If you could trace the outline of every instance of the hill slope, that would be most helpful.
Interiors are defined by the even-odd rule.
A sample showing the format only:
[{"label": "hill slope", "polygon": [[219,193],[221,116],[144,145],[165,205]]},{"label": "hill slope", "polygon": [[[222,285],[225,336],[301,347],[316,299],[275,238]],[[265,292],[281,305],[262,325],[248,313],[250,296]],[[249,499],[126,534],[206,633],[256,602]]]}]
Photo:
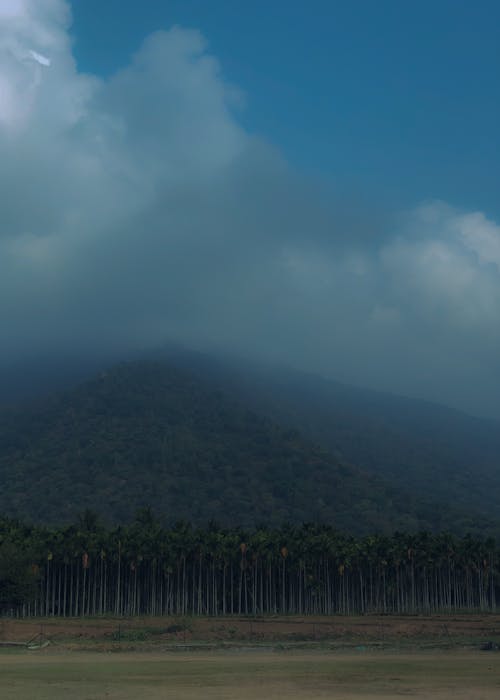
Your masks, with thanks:
[{"label": "hill slope", "polygon": [[377,474],[395,486],[407,489],[416,496],[425,497],[431,492],[436,499],[461,509],[483,513],[500,520],[500,424],[494,421],[476,418],[448,408],[427,402],[358,389],[304,375],[287,376],[280,381],[262,382],[258,392],[255,380],[248,394],[265,414],[292,426],[300,426],[303,434],[332,451],[341,459],[351,461],[367,471]]},{"label": "hill slope", "polygon": [[274,421],[300,430],[301,434],[329,451],[339,459],[351,463],[372,474],[376,474],[396,488],[409,492],[417,499],[428,499],[430,492],[437,501],[477,516],[486,515],[500,521],[500,425],[497,421],[473,417],[456,410],[421,400],[391,395],[346,385],[317,376],[290,370],[243,365],[194,354],[179,353],[171,358],[201,377],[211,378],[212,383],[239,397],[255,410]]},{"label": "hill slope", "polygon": [[281,427],[244,406],[190,372],[163,363],[147,362],[122,365],[60,396],[23,408],[4,410],[0,419],[0,512],[50,522],[69,520],[88,507],[115,521],[128,521],[138,507],[149,505],[169,521],[182,518],[201,523],[213,518],[224,524],[280,523],[286,520],[328,522],[355,532],[392,529],[443,528],[449,523],[450,513],[428,502],[417,501],[372,476],[336,458],[302,438],[297,431]]}]

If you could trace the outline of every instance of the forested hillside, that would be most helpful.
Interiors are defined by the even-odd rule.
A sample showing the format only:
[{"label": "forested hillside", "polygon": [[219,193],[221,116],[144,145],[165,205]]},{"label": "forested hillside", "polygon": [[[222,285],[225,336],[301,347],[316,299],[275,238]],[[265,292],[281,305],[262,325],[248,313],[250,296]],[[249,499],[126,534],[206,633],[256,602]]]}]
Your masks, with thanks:
[{"label": "forested hillside", "polygon": [[480,530],[488,525],[485,520],[435,503],[432,498],[418,499],[341,460],[304,439],[296,430],[282,427],[251,410],[226,391],[219,390],[187,370],[157,362],[123,364],[70,391],[27,407],[2,411],[0,426],[0,512],[38,522],[67,522],[89,507],[114,522],[128,522],[138,507],[148,505],[168,523],[182,518],[194,523],[205,523],[213,519],[228,525],[280,524],[284,522],[324,522],[352,532],[429,529]]},{"label": "forested hillside", "polygon": [[434,498],[465,512],[487,515],[500,521],[500,422],[467,415],[459,411],[425,401],[362,389],[290,369],[246,364],[229,359],[224,360],[184,351],[171,353],[170,360],[224,388],[273,421],[299,429],[301,434],[330,451],[338,457],[386,480],[394,487],[411,493],[419,499],[427,499],[431,490]]}]

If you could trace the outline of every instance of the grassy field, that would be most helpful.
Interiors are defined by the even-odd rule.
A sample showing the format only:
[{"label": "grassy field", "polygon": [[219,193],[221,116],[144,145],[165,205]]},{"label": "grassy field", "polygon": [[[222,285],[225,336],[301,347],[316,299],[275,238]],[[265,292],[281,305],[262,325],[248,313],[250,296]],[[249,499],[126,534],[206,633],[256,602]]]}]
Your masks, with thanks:
[{"label": "grassy field", "polygon": [[402,697],[465,700],[491,700],[500,698],[500,666],[497,655],[479,652],[420,652],[400,654],[385,652],[332,653],[316,652],[280,652],[230,651],[226,650],[209,653],[149,653],[27,652],[4,652],[0,654],[0,697],[4,700],[69,700],[193,700],[202,698],[224,700],[267,700],[295,698],[303,700],[322,698],[360,700],[379,698],[390,700]]}]

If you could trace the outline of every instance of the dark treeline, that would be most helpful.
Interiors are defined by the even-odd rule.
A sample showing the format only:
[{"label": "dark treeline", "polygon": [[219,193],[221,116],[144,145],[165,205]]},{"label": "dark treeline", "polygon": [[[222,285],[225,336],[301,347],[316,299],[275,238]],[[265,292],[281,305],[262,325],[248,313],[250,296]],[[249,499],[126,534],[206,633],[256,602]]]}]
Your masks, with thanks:
[{"label": "dark treeline", "polygon": [[419,534],[370,535],[358,539],[323,525],[284,526],[278,529],[223,529],[212,523],[202,530],[181,522],[169,529],[162,527],[149,509],[143,509],[128,527],[104,528],[94,514],[86,511],[77,524],[57,529],[26,525],[12,519],[0,518],[0,603],[3,613],[24,616],[160,615],[301,614],[406,613],[469,610],[495,611],[497,590],[500,583],[500,553],[494,541],[423,532]]}]

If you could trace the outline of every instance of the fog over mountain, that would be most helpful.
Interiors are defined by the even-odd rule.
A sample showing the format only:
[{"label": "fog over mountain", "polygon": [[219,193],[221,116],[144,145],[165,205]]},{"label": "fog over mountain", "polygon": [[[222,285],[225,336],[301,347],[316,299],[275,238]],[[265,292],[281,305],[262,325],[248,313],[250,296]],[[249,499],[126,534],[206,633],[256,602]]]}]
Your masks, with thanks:
[{"label": "fog over mountain", "polygon": [[368,193],[347,192],[336,183],[315,179],[294,169],[278,149],[241,125],[246,96],[224,79],[224,70],[197,29],[176,27],[147,36],[120,71],[108,78],[81,73],[73,56],[70,6],[62,0],[0,0],[0,367],[4,370],[42,356],[124,357],[172,339],[201,350],[221,350],[277,361],[353,383],[439,401],[477,414],[500,417],[500,225],[484,212],[462,209],[459,203],[433,199],[402,212],[371,201]]},{"label": "fog over mountain", "polygon": [[424,402],[353,388],[303,373],[246,365],[173,349],[137,361],[115,365],[60,393],[43,396],[19,405],[0,407],[0,510],[7,515],[32,521],[57,523],[71,521],[87,507],[112,522],[128,522],[138,508],[150,506],[163,521],[174,522],[180,518],[201,524],[214,520],[229,525],[253,525],[263,522],[324,522],[350,532],[443,530],[498,535],[500,489],[498,424]]}]

